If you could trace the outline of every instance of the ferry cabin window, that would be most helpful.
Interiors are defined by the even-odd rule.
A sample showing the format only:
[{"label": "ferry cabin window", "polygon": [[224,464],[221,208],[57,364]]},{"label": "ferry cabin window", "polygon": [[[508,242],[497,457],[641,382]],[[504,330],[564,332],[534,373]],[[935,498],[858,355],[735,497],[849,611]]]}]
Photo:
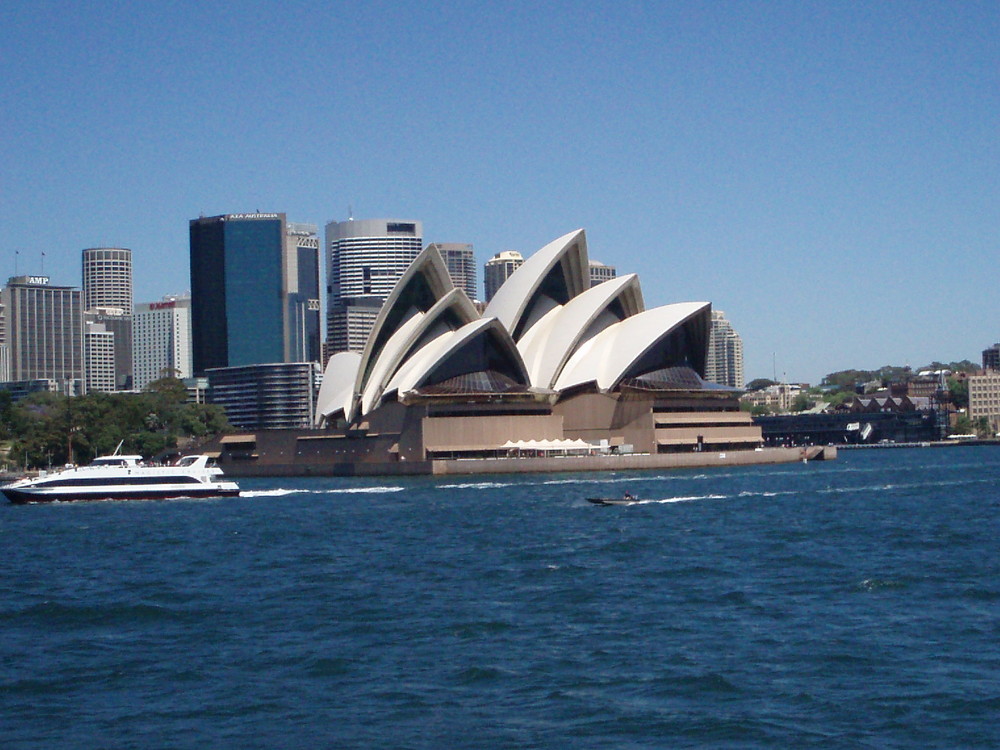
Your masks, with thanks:
[{"label": "ferry cabin window", "polygon": [[95,459],[91,464],[91,466],[108,466],[121,467],[126,465],[124,460],[115,458],[108,458],[106,459]]}]

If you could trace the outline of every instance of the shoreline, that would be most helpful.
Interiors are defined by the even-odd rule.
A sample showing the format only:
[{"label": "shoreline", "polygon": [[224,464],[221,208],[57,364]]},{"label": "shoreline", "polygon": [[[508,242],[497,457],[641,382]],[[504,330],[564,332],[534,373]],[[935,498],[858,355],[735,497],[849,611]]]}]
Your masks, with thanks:
[{"label": "shoreline", "polygon": [[852,444],[844,444],[835,447],[840,449],[849,450],[877,449],[912,448],[945,448],[979,446],[1000,446],[1000,439],[964,439],[962,440],[927,441],[916,442],[896,443]]},{"label": "shoreline", "polygon": [[532,473],[593,472],[762,465],[837,459],[837,446],[809,446],[786,448],[763,448],[759,450],[694,452],[690,453],[488,458],[440,459],[413,461],[334,463],[272,463],[261,465],[236,461],[225,461],[220,464],[227,477],[246,478],[331,476],[431,476]]}]

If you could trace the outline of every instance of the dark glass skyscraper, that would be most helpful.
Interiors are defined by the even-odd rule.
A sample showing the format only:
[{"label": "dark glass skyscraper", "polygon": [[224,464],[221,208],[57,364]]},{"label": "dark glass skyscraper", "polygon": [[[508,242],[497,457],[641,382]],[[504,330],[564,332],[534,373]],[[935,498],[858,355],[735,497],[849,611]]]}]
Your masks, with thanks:
[{"label": "dark glass skyscraper", "polygon": [[[301,225],[292,225],[299,230],[294,239],[288,237],[285,213],[258,213],[254,214],[232,214],[191,220],[190,239],[193,367],[197,376],[212,368],[271,363],[319,360],[319,299],[311,296],[318,287],[318,262],[309,261],[310,253],[318,257],[318,241],[304,242]],[[302,274],[316,277],[303,283]]]}]

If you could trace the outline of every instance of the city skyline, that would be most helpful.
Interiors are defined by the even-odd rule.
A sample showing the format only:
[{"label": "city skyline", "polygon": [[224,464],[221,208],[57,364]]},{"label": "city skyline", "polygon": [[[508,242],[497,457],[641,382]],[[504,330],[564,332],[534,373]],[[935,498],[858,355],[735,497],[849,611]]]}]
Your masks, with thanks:
[{"label": "city skyline", "polygon": [[[962,356],[949,358],[935,357],[915,363],[910,361],[902,362],[884,362],[882,365],[870,368],[856,367],[852,364],[842,364],[835,368],[825,372],[814,380],[796,379],[788,377],[787,373],[778,373],[776,368],[777,366],[772,361],[772,366],[775,370],[775,379],[780,382],[800,382],[804,384],[818,385],[824,375],[848,369],[857,369],[862,370],[866,369],[877,370],[884,366],[898,366],[903,365],[908,366],[912,365],[915,372],[921,368],[934,362],[967,360],[976,363],[978,358],[968,353],[964,353]],[[48,273],[44,276],[20,273],[20,277],[44,279],[44,284],[56,287],[62,287],[78,289],[83,293],[86,293],[85,273],[81,278],[81,283],[73,284],[59,283],[52,277]],[[489,267],[491,262],[495,263],[500,256],[508,255],[512,252],[515,255],[520,255],[515,251],[503,251],[495,256],[482,263],[485,272],[489,273]],[[143,303],[138,301],[134,304],[143,304],[146,308],[150,305],[154,306],[166,299],[179,296],[175,294],[163,294],[159,300],[150,300]],[[594,266],[604,268],[604,264],[599,262],[591,261],[591,280],[594,284],[599,283],[605,279],[601,278],[594,278]],[[439,246],[443,244],[471,248],[471,244],[465,243],[446,243],[426,242],[423,247],[428,247],[432,245]],[[744,376],[744,383],[749,382],[754,378],[769,378],[768,373],[761,373],[754,376]],[[315,226],[307,224],[288,222],[289,228],[304,227],[311,227],[315,231]],[[240,216],[271,216],[272,214],[236,214]],[[610,271],[609,278],[614,278],[615,273],[615,269],[608,267],[607,270]],[[726,314],[722,311],[713,312],[713,316],[717,314],[722,317]],[[85,254],[93,249],[85,249],[81,252]],[[325,269],[321,268],[319,273],[326,274]],[[186,290],[185,294],[190,295],[190,291]],[[983,352],[983,358],[985,363],[985,352]],[[463,284],[456,282],[459,287]],[[328,330],[324,332],[328,337]],[[384,220],[375,220],[376,223]],[[476,300],[475,296],[469,299]],[[476,258],[477,264],[480,259]],[[323,340],[328,342],[328,338]],[[44,257],[45,253],[40,254]],[[128,355],[131,356],[131,350]],[[132,316],[128,316],[130,320]],[[207,217],[200,217],[204,219]]]},{"label": "city skyline", "polygon": [[[75,285],[80,249],[99,246],[132,248],[137,301],[151,301],[187,288],[187,221],[202,214],[274,209],[319,225],[354,216],[414,216],[424,223],[424,242],[473,244],[478,268],[500,251],[515,248],[527,258],[553,236],[585,226],[594,257],[624,273],[641,273],[649,304],[704,298],[736,320],[745,346],[746,376],[815,382],[832,370],[971,359],[997,338],[992,286],[1000,225],[997,127],[1000,121],[1000,8],[992,3],[884,3],[873,7],[816,3],[623,5],[607,3],[559,4],[509,13],[478,2],[428,13],[411,3],[391,2],[372,7],[304,2],[293,7],[264,1],[233,9],[180,2],[165,12],[106,4],[7,6],[0,13],[5,66],[2,164],[5,175],[0,221],[9,276],[38,273]],[[385,50],[378,44],[386,17],[408,30],[406,40]],[[61,232],[43,240],[27,217],[54,216]],[[261,31],[274,25],[297,31],[277,40]],[[295,108],[278,105],[277,92],[295,92]],[[328,97],[326,81],[348,81]]]}]

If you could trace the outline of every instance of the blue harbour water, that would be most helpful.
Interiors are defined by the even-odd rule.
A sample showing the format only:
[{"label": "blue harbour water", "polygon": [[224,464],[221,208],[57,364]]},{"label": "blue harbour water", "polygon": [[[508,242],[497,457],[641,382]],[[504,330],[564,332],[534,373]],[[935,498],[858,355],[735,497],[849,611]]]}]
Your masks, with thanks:
[{"label": "blue harbour water", "polygon": [[[996,748],[1000,742],[1000,448],[986,447],[844,451],[831,463],[639,473],[426,478],[242,480],[242,498],[202,501],[75,503],[0,507],[0,746],[8,748]],[[627,489],[650,502],[621,508],[590,505],[586,496],[619,496]]]}]

